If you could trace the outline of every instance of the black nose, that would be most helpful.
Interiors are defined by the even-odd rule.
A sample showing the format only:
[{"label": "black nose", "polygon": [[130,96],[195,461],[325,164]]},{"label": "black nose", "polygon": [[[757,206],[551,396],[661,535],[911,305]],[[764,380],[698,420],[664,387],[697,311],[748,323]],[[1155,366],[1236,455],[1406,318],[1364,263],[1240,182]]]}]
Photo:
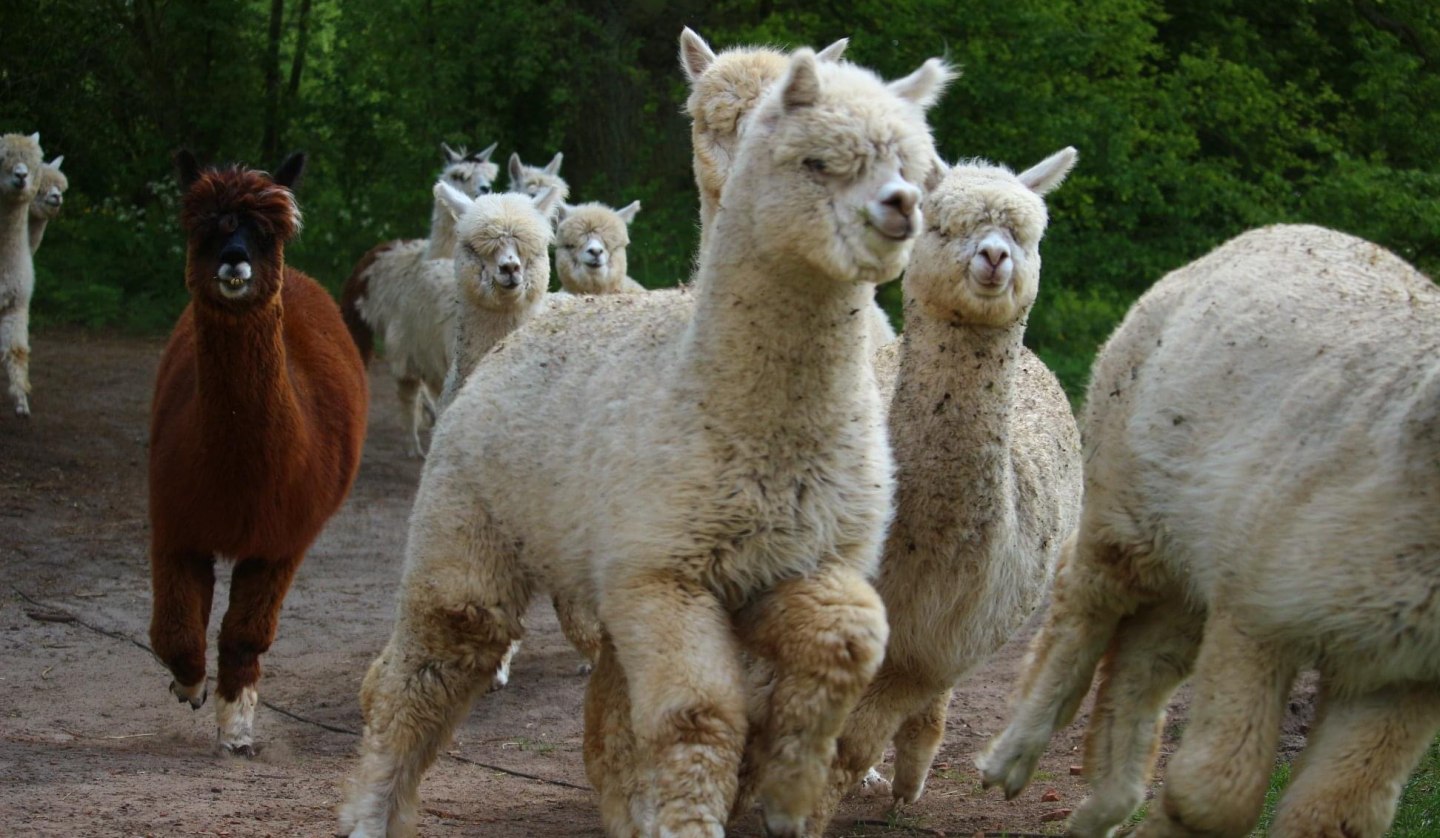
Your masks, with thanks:
[{"label": "black nose", "polygon": [[224,264],[237,264],[249,261],[247,249],[244,246],[236,243],[226,244],[219,254],[220,263]]}]

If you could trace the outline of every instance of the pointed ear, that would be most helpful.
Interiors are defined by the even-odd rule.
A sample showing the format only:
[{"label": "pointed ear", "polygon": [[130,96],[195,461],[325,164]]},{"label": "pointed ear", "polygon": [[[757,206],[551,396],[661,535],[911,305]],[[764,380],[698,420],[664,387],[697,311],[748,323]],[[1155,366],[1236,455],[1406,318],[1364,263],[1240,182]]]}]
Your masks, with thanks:
[{"label": "pointed ear", "polygon": [[39,144],[40,140],[40,135],[38,131],[29,135],[29,139],[38,144]]},{"label": "pointed ear", "polygon": [[628,225],[630,224],[641,209],[641,203],[638,199],[623,208],[617,211],[617,215]]},{"label": "pointed ear", "polygon": [[446,164],[452,164],[460,161],[464,157],[463,153],[455,151],[446,143],[442,141],[441,145]]},{"label": "pointed ear", "polygon": [[200,178],[200,166],[194,154],[187,149],[182,148],[175,153],[173,158],[177,173],[178,180],[182,190],[187,190]]},{"label": "pointed ear", "polygon": [[454,219],[458,221],[475,202],[468,196],[459,190],[453,188],[443,181],[438,181],[433,188],[433,194],[436,200],[449,211]]},{"label": "pointed ear", "polygon": [[488,162],[491,156],[498,146],[498,140],[483,150],[471,156],[471,159],[475,162],[481,163]]},{"label": "pointed ear", "polygon": [[307,156],[305,152],[294,152],[282,162],[273,179],[276,183],[294,191],[307,162]]},{"label": "pointed ear", "polygon": [[58,171],[61,167],[64,160],[64,155],[59,155],[47,164],[52,168]]},{"label": "pointed ear", "polygon": [[704,73],[715,60],[716,56],[714,52],[702,38],[687,26],[682,29],[680,40],[680,63],[688,81],[693,83]]},{"label": "pointed ear", "polygon": [[553,187],[546,187],[538,192],[532,200],[535,207],[541,214],[548,217],[551,211],[560,200],[559,190]]},{"label": "pointed ear", "polygon": [[841,59],[848,46],[849,40],[847,36],[838,40],[823,49],[817,53],[817,59],[822,61],[837,62]]},{"label": "pointed ear", "polygon": [[949,82],[959,75],[940,58],[930,58],[912,74],[889,83],[888,87],[893,93],[918,105],[923,109],[927,109],[934,105],[944,91]]},{"label": "pointed ear", "polygon": [[508,162],[508,173],[510,186],[512,190],[517,189],[523,177],[523,164],[520,159],[517,152],[512,152]]},{"label": "pointed ear", "polygon": [[562,222],[574,211],[575,207],[562,201],[556,210],[556,225]]},{"label": "pointed ear", "polygon": [[1067,147],[1055,153],[1018,175],[1020,182],[1038,195],[1045,195],[1060,185],[1071,170],[1078,159],[1078,151],[1073,147]]},{"label": "pointed ear", "polygon": [[942,158],[937,155],[933,158],[933,162],[930,173],[927,176],[924,183],[924,188],[928,192],[934,191],[944,179],[949,171],[949,167]]},{"label": "pointed ear", "polygon": [[820,91],[820,83],[816,66],[816,57],[814,52],[808,48],[801,48],[792,55],[790,65],[786,75],[782,81],[782,100],[787,110],[814,105],[818,99]]},{"label": "pointed ear", "polygon": [[558,175],[563,159],[563,152],[557,152],[556,154],[543,170],[545,174],[552,176]]}]

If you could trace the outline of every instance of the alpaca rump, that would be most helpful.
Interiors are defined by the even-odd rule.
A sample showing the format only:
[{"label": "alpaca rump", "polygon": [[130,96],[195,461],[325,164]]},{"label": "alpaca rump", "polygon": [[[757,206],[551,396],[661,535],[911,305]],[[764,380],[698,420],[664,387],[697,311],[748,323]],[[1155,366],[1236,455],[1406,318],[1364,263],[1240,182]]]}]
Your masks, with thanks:
[{"label": "alpaca rump", "polygon": [[984,781],[1014,796],[1025,786],[1052,732],[1072,719],[1099,667],[1099,687],[1086,734],[1085,768],[1092,795],[1070,817],[1072,835],[1109,835],[1144,800],[1168,697],[1193,672],[1196,699],[1181,745],[1168,762],[1163,790],[1138,834],[1248,835],[1260,812],[1273,764],[1285,700],[1297,670],[1318,668],[1321,694],[1314,724],[1269,828],[1273,836],[1381,836],[1389,826],[1402,784],[1440,727],[1440,613],[1434,592],[1440,575],[1440,526],[1434,514],[1434,490],[1440,483],[1440,294],[1431,280],[1377,245],[1317,227],[1282,225],[1250,231],[1162,279],[1136,303],[1097,357],[1083,417],[1085,498],[1078,531],[1062,552],[1049,611],[1031,646],[1010,723],[977,760]]},{"label": "alpaca rump", "polygon": [[28,215],[31,203],[37,193],[43,159],[38,133],[33,135],[6,134],[0,137],[0,364],[4,367],[8,382],[8,390],[18,417],[30,416],[29,396],[31,389],[28,373],[30,356],[28,336],[28,309],[33,293],[35,280],[28,228]]},{"label": "alpaca rump", "polygon": [[303,166],[303,155],[290,158],[274,177],[242,168],[200,170],[190,155],[177,156],[184,193],[181,224],[187,235],[186,285],[191,297],[162,355],[152,407],[149,474],[153,608],[150,635],[157,656],[172,673],[171,694],[197,708],[206,701],[205,644],[218,556],[235,561],[229,604],[220,628],[216,708],[219,746],[229,753],[254,754],[253,721],[261,656],[273,642],[284,597],[306,551],[347,494],[358,468],[364,434],[367,393],[363,366],[333,300],[314,280],[284,264],[284,244],[300,230],[300,216],[290,188]]},{"label": "alpaca rump", "polygon": [[[823,783],[841,723],[879,664],[887,633],[882,606],[867,577],[874,573],[891,499],[891,463],[859,305],[902,270],[920,227],[919,190],[935,155],[923,114],[949,77],[938,60],[889,85],[862,68],[824,62],[802,49],[757,112],[741,149],[696,290],[574,297],[566,317],[534,317],[483,357],[439,422],[412,515],[395,629],[361,687],[367,729],[341,812],[341,830],[352,835],[413,835],[420,778],[518,634],[528,600],[539,587],[596,610],[623,678],[608,670],[591,683],[593,707],[632,706],[609,730],[587,731],[587,771],[610,780],[599,791],[602,816],[611,834],[721,835],[735,797],[748,728],[741,653],[763,656],[777,673],[764,729],[757,797],[771,833],[797,836]],[[827,174],[805,161],[824,159]]]}]

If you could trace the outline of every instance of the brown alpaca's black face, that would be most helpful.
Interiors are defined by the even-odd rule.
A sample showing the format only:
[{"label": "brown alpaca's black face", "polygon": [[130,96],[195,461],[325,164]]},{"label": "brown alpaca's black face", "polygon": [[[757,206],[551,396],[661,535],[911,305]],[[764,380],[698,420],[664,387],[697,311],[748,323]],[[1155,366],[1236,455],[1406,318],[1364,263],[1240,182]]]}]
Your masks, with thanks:
[{"label": "brown alpaca's black face", "polygon": [[192,294],[225,305],[243,304],[268,300],[280,291],[281,244],[253,220],[240,213],[225,213],[216,217],[213,229],[202,235],[191,234],[187,280]]}]

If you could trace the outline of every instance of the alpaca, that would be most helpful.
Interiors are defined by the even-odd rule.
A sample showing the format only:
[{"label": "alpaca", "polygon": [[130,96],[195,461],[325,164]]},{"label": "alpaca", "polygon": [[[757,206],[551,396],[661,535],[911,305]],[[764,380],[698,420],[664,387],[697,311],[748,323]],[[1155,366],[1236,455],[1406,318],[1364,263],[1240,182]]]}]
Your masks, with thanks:
[{"label": "alpaca", "polygon": [[1248,232],[1162,279],[1135,304],[1097,357],[1083,417],[1085,500],[1077,533],[1062,550],[1051,607],[1031,647],[1011,723],[976,760],[985,782],[1013,797],[1025,786],[1052,732],[1072,719],[1100,663],[1100,683],[1086,738],[1085,767],[1092,794],[1070,817],[1071,835],[1109,835],[1140,803],[1154,762],[1165,703],[1193,668],[1196,698],[1181,745],[1168,764],[1163,790],[1138,835],[1246,835],[1260,814],[1291,682],[1300,668],[1319,668],[1320,699],[1315,722],[1269,828],[1274,836],[1381,836],[1389,825],[1403,781],[1440,727],[1440,526],[1434,515],[1440,456],[1440,293],[1430,279],[1378,245],[1318,227],[1283,225]]},{"label": "alpaca", "polygon": [[556,236],[556,268],[562,290],[574,294],[634,293],[646,291],[645,287],[628,276],[627,253],[629,242],[628,226],[642,208],[638,200],[617,211],[601,203],[589,203],[576,206],[561,205]]},{"label": "alpaca", "polygon": [[509,191],[528,195],[532,198],[536,197],[542,189],[550,188],[557,197],[546,217],[554,224],[557,220],[560,207],[569,195],[569,185],[558,175],[563,159],[563,152],[558,152],[544,168],[525,165],[517,153],[512,152],[508,162]]},{"label": "alpaca", "polygon": [[6,134],[0,137],[0,359],[7,375],[9,394],[14,401],[16,414],[24,419],[30,415],[29,394],[31,389],[29,375],[28,309],[34,288],[33,258],[28,238],[28,211],[38,188],[38,181],[43,162],[38,133],[30,135]]},{"label": "alpaca", "polygon": [[68,179],[60,169],[64,159],[63,155],[43,164],[38,181],[38,190],[31,203],[28,215],[28,227],[30,251],[33,255],[38,250],[48,223],[58,217],[63,204],[63,193],[68,190]]},{"label": "alpaca", "polygon": [[[755,115],[732,173],[729,210],[717,213],[714,243],[702,256],[698,289],[573,298],[568,316],[535,318],[485,356],[440,420],[412,515],[395,631],[365,677],[360,698],[366,721],[360,764],[348,786],[341,827],[350,835],[412,835],[420,777],[522,628],[521,617],[537,585],[586,604],[599,613],[623,679],[607,671],[606,685],[625,685],[634,710],[622,721],[635,743],[627,769],[642,782],[601,786],[601,812],[611,834],[723,835],[747,732],[741,649],[768,661],[775,672],[759,796],[772,834],[797,835],[821,786],[842,721],[879,664],[886,636],[883,609],[871,583],[890,506],[891,466],[859,305],[903,269],[920,224],[919,187],[935,157],[924,116],[950,75],[938,58],[889,86],[861,67],[819,62],[802,49]],[[587,752],[587,765],[617,754]]]},{"label": "alpaca", "polygon": [[186,284],[191,296],[162,355],[151,412],[149,482],[153,608],[149,634],[157,657],[173,674],[169,692],[198,710],[208,696],[204,648],[218,557],[234,560],[230,601],[220,628],[216,710],[219,746],[224,752],[252,756],[260,658],[273,642],[283,599],[308,548],[346,496],[358,468],[365,428],[367,391],[364,367],[332,299],[314,280],[284,263],[284,245],[300,230],[300,215],[291,190],[303,167],[304,155],[292,155],[274,177],[239,167],[201,170],[187,151],[176,156],[183,190],[181,225],[187,235]]},{"label": "alpaca", "polygon": [[956,166],[924,200],[927,230],[919,239],[905,276],[906,328],[901,342],[880,349],[899,363],[876,366],[897,371],[888,422],[897,465],[896,507],[876,584],[887,611],[891,631],[885,661],[841,733],[830,793],[813,827],[819,835],[841,796],[879,759],[892,738],[896,749],[893,795],[898,804],[918,800],[941,739],[952,686],[1003,645],[1037,608],[1048,586],[1059,547],[1078,521],[1082,486],[1079,433],[1066,396],[1055,377],[1023,343],[1027,315],[1039,290],[1040,244],[1048,219],[1042,196],[1060,184],[1077,157],[1069,147],[1020,174],[979,161]]},{"label": "alpaca", "polygon": [[[765,47],[740,47],[728,49],[717,55],[699,35],[685,26],[680,39],[681,65],[691,89],[686,106],[692,120],[693,167],[700,196],[701,228],[701,252],[705,249],[716,212],[721,208],[721,195],[733,162],[743,123],[765,93],[784,73],[788,59],[782,51]],[[873,345],[878,346],[894,341],[896,333],[887,315],[873,302],[865,309]],[[848,45],[848,38],[842,38],[819,52],[819,59],[838,62]]]},{"label": "alpaca", "polygon": [[[378,331],[385,339],[386,353],[408,434],[407,455],[423,457],[422,433],[430,422],[449,366],[449,347],[452,339],[454,287],[453,272],[448,260],[454,257],[457,242],[454,216],[437,200],[433,201],[430,237],[423,240],[393,241],[378,245],[363,256],[344,285],[340,303],[348,327],[367,365],[373,351],[374,336]],[[489,193],[499,168],[489,160],[496,143],[480,152],[467,153],[463,146],[457,151],[442,143],[445,161],[439,180],[471,197]]]}]

